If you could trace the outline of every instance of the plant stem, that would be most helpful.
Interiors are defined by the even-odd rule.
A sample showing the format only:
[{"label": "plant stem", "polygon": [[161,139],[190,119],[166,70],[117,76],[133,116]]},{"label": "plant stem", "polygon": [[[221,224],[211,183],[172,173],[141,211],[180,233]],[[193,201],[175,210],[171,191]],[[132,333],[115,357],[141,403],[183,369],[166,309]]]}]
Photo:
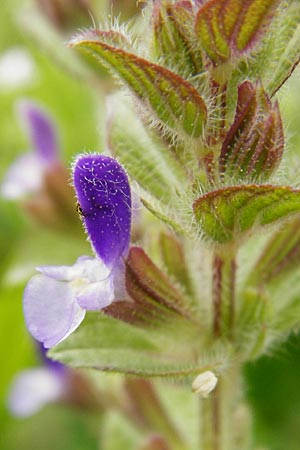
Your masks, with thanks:
[{"label": "plant stem", "polygon": [[[218,384],[209,397],[200,401],[200,448],[202,450],[235,450],[241,425],[237,412],[239,407],[240,393],[240,366],[231,367],[226,373],[219,376]],[[240,446],[238,450],[243,450]]]},{"label": "plant stem", "polygon": [[226,337],[233,339],[234,319],[235,312],[236,270],[235,253],[229,250],[228,253],[215,253],[213,260],[212,296],[213,304],[213,334],[217,337]]},{"label": "plant stem", "polygon": [[[200,427],[200,450],[243,450],[247,448],[249,432],[249,422],[248,411],[245,405],[240,405],[241,395],[241,366],[236,362],[223,373],[219,374],[217,386],[207,399],[202,399],[200,406],[201,407],[200,414],[201,418]],[[231,246],[225,246],[216,250],[213,256],[212,296],[213,308],[213,316],[212,331],[215,339],[219,338],[233,340],[234,336],[235,314],[236,280],[236,248]]]},{"label": "plant stem", "polygon": [[124,388],[126,395],[126,406],[123,412],[127,413],[139,428],[149,433],[157,433],[163,437],[168,441],[169,445],[172,450],[187,450],[187,445],[183,437],[170,417],[167,411],[163,406],[160,400],[159,396],[156,392],[154,384],[147,380],[143,379],[133,379],[127,378],[124,384]]}]

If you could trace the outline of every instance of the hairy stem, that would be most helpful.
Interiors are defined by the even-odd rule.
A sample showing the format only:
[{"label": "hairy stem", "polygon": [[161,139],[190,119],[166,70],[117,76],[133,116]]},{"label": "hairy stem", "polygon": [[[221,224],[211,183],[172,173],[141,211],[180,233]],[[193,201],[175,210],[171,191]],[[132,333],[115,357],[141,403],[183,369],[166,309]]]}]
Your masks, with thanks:
[{"label": "hairy stem", "polygon": [[222,253],[215,253],[213,260],[212,296],[213,304],[213,334],[217,337],[225,336],[232,339],[233,335],[235,309],[236,273],[236,265],[234,252],[229,251],[228,254]]},{"label": "hairy stem", "polygon": [[200,450],[244,450],[247,444],[249,427],[249,417],[243,413],[245,407],[240,404],[241,391],[240,374],[241,367],[235,366],[230,368],[227,372],[219,376],[218,384],[215,389],[208,398],[200,400]]}]

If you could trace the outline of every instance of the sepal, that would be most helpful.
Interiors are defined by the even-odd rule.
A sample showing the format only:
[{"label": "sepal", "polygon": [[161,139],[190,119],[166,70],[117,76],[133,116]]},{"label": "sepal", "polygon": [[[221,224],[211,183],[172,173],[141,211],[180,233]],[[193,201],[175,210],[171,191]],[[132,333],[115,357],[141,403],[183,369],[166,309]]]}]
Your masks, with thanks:
[{"label": "sepal", "polygon": [[167,270],[169,275],[186,290],[184,291],[193,297],[193,293],[194,295],[192,283],[187,263],[183,246],[181,242],[176,238],[174,234],[162,232],[159,239],[159,245],[161,257],[163,263]]},{"label": "sepal", "polygon": [[201,52],[197,42],[193,27],[194,19],[194,11],[192,2],[190,0],[178,1],[173,2],[169,1],[161,0],[154,2],[152,16],[153,40],[153,52],[157,60],[163,62],[165,66],[172,68],[170,69],[178,68],[179,73],[195,75],[203,72],[203,65]]},{"label": "sepal", "polygon": [[228,175],[237,179],[246,179],[250,181],[254,181],[259,178],[264,180],[271,176],[280,163],[284,148],[284,139],[283,128],[277,101],[273,106],[261,85],[254,85],[249,81],[245,81],[238,87],[238,97],[235,117],[233,123],[224,139],[219,159],[219,165],[220,173]]},{"label": "sepal", "polygon": [[191,309],[191,304],[189,298],[184,296],[171,282],[168,278],[151,260],[140,247],[131,247],[128,258],[126,262],[126,288],[128,293],[135,302],[143,308],[146,314],[143,319],[150,324],[160,325],[161,321],[165,324],[166,321],[178,320],[188,320],[195,325],[197,324],[197,318]]}]

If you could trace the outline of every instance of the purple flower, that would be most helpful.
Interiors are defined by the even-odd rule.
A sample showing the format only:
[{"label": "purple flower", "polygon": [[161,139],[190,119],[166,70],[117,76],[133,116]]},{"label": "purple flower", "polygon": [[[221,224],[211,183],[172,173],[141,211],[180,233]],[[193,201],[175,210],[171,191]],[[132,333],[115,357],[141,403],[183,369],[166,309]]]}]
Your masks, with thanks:
[{"label": "purple flower", "polygon": [[48,359],[45,353],[45,349],[41,344],[40,348],[43,359],[44,366],[22,371],[16,375],[10,388],[8,399],[8,407],[12,414],[18,417],[27,417],[37,412],[47,404],[56,402],[60,400],[64,397],[68,381],[68,369],[60,363]]},{"label": "purple flower", "polygon": [[64,390],[64,384],[62,378],[45,367],[24,370],[16,376],[12,384],[8,400],[8,407],[12,414],[19,417],[27,417],[39,411],[45,404],[56,402],[62,397]]},{"label": "purple flower", "polygon": [[122,255],[126,253],[128,249],[130,237],[131,215],[131,200],[130,189],[127,176],[124,170],[115,159],[101,155],[91,154],[77,158],[74,168],[74,184],[84,223],[94,250],[108,268],[114,267]]},{"label": "purple flower", "polygon": [[86,310],[98,310],[107,306],[124,291],[124,264],[123,260],[127,253],[129,245],[131,220],[131,199],[129,183],[125,172],[115,159],[101,155],[92,154],[79,157],[74,166],[74,184],[85,227],[94,250],[96,254],[95,258],[83,256],[79,258],[73,266],[48,266],[36,268],[40,273],[32,278],[25,289],[24,298],[24,309],[25,319],[29,330],[36,339],[44,343],[45,347],[49,348],[55,345],[75,330],[83,320]]},{"label": "purple flower", "polygon": [[31,139],[33,150],[19,157],[8,170],[4,178],[1,188],[1,193],[3,197],[10,199],[15,199],[22,198],[28,194],[32,194],[40,191],[43,183],[43,177],[46,169],[59,161],[59,154],[57,138],[54,126],[47,114],[38,106],[33,102],[25,100],[18,104],[18,109],[20,116],[21,123],[25,128]]}]

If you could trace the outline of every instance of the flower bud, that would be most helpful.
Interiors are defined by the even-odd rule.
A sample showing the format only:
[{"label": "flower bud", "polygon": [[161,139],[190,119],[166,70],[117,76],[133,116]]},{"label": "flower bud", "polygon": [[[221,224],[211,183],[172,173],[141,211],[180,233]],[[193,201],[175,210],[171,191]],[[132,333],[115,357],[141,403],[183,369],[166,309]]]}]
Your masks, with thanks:
[{"label": "flower bud", "polygon": [[203,398],[207,398],[209,394],[213,391],[217,384],[218,380],[214,373],[211,371],[205,371],[197,376],[194,380],[192,384],[192,389],[194,393],[200,394]]},{"label": "flower bud", "polygon": [[282,123],[277,101],[274,105],[260,84],[255,85],[248,81],[244,81],[238,88],[238,98],[235,118],[233,123],[226,135],[222,146],[219,163],[221,174],[225,173],[228,175],[255,181],[259,177],[263,179],[267,179],[276,171],[281,160],[284,148],[284,139]]}]

